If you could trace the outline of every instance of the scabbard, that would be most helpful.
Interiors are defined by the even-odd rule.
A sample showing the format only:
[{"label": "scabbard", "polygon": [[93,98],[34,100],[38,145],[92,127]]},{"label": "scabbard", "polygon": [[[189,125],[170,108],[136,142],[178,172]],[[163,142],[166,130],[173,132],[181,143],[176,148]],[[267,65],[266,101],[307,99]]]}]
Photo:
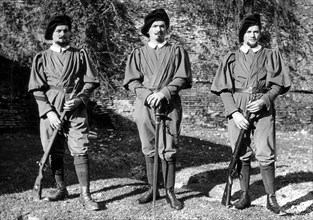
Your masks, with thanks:
[{"label": "scabbard", "polygon": [[159,108],[157,108],[155,112],[155,120],[156,124],[155,135],[155,145],[154,162],[153,179],[153,207],[155,207],[156,198],[157,190],[158,174],[159,150],[159,138],[161,123],[161,115],[159,111]]}]

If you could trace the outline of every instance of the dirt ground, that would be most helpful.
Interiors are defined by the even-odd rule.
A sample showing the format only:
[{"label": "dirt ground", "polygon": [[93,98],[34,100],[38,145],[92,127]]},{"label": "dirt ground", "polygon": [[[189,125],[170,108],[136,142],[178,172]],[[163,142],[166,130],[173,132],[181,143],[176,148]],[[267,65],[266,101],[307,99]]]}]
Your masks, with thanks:
[{"label": "dirt ground", "polygon": [[[184,204],[184,209],[177,211],[171,209],[164,199],[164,189],[161,190],[161,199],[157,201],[154,210],[152,204],[138,205],[135,200],[146,190],[145,179],[145,169],[144,158],[140,150],[140,142],[136,131],[121,131],[109,129],[95,129],[98,135],[90,140],[92,145],[90,152],[91,164],[91,185],[92,197],[100,204],[100,211],[89,212],[85,211],[78,202],[79,190],[71,156],[66,155],[66,180],[70,196],[67,200],[58,202],[34,201],[32,197],[32,189],[38,170],[36,163],[42,155],[38,132],[23,131],[0,135],[0,219],[27,219],[31,220],[38,219],[207,219],[211,220],[220,219],[313,219],[313,135],[305,131],[293,132],[277,132],[277,142],[278,154],[276,168],[276,184],[278,201],[289,215],[280,218],[265,209],[265,193],[257,161],[252,162],[251,190],[252,207],[242,211],[235,210],[224,207],[220,203],[226,180],[227,168],[231,153],[225,129],[213,130],[201,127],[183,127],[180,143],[179,161],[175,189],[177,196]],[[43,181],[43,195],[53,190],[54,185],[48,168]],[[239,183],[236,178],[233,187],[233,200],[238,198]]]}]

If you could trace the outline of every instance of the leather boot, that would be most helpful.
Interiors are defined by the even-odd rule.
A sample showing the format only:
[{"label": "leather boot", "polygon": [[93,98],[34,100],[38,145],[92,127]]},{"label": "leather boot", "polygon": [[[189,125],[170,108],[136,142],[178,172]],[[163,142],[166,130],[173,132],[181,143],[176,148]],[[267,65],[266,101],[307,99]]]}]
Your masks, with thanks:
[{"label": "leather boot", "polygon": [[166,188],[166,199],[168,203],[169,203],[171,207],[177,210],[181,210],[183,208],[183,204],[176,198],[174,191],[175,180],[176,162],[174,161],[168,161],[162,160],[162,168],[164,184]]},{"label": "leather boot", "polygon": [[[145,204],[153,201],[153,184],[154,162],[154,157],[149,157],[145,156],[146,166],[147,177],[149,188],[142,196],[137,199],[138,204]],[[159,191],[157,188],[156,199],[159,199],[160,197]]]},{"label": "leather boot", "polygon": [[261,165],[260,167],[262,178],[266,193],[267,193],[267,203],[266,205],[267,209],[276,214],[281,215],[285,215],[286,213],[282,210],[277,201],[275,194],[275,165],[273,162],[272,164],[264,166],[265,165]]},{"label": "leather boot", "polygon": [[66,199],[68,196],[68,192],[66,188],[66,186],[64,182],[64,164],[63,157],[58,157],[50,155],[52,156],[49,157],[50,167],[51,165],[52,174],[56,182],[56,186],[57,190],[56,191],[45,198],[46,201],[57,201]]},{"label": "leather boot", "polygon": [[171,188],[166,188],[166,199],[167,201],[173,209],[180,210],[183,208],[183,204],[176,198],[174,191],[174,187],[169,187]]},{"label": "leather boot", "polygon": [[[148,191],[145,192],[142,196],[137,199],[138,204],[145,204],[153,201],[153,187],[151,186],[150,185]],[[160,197],[159,190],[157,190],[156,197],[156,199],[159,199]]]},{"label": "leather boot", "polygon": [[267,196],[267,206],[266,204],[267,209],[276,214],[281,215],[286,215],[286,212],[283,211],[279,205],[277,201],[276,196],[275,194],[270,195],[269,193]]},{"label": "leather boot", "polygon": [[57,184],[57,188],[56,192],[53,192],[55,193],[49,195],[49,196],[44,199],[47,201],[58,201],[65,200],[68,196],[68,192],[65,186],[66,185],[61,185]]},{"label": "leather boot", "polygon": [[250,169],[251,171],[250,161],[240,161],[241,163],[240,175],[239,175],[241,191],[241,195],[239,199],[239,200],[234,203],[234,207],[237,209],[243,209],[248,208],[251,204],[251,200],[248,192],[249,188],[250,176]]},{"label": "leather boot", "polygon": [[251,201],[250,197],[248,193],[248,191],[242,191],[241,195],[239,199],[239,200],[234,203],[234,207],[237,209],[244,209],[250,207],[251,203]]},{"label": "leather boot", "polygon": [[98,204],[92,200],[90,193],[90,187],[89,189],[90,184],[89,169],[89,159],[87,155],[83,155],[81,156],[75,156],[74,159],[74,163],[76,172],[81,188],[81,193],[79,201],[84,206],[86,210],[98,210],[99,208]]},{"label": "leather boot", "polygon": [[81,186],[81,191],[80,198],[79,200],[81,204],[85,207],[85,209],[89,211],[98,210],[99,208],[98,204],[92,200],[89,188],[89,186]]},{"label": "leather boot", "polygon": [[269,165],[261,165],[260,168],[262,178],[264,187],[267,194],[271,195],[275,194],[275,170],[274,163],[273,163]]}]

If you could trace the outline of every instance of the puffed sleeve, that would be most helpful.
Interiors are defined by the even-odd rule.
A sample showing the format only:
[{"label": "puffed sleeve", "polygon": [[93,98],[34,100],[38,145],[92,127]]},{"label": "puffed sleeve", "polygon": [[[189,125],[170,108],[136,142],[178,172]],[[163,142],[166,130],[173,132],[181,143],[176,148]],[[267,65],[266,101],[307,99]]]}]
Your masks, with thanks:
[{"label": "puffed sleeve", "polygon": [[234,85],[233,80],[232,73],[235,61],[235,53],[231,52],[230,52],[224,56],[219,66],[211,87],[211,92],[221,97],[225,109],[225,113],[226,117],[230,117],[234,112],[238,111],[238,107],[237,107],[232,94],[234,89]]},{"label": "puffed sleeve", "polygon": [[77,95],[77,97],[81,98],[84,104],[87,104],[92,93],[96,88],[100,86],[100,83],[96,72],[87,53],[84,49],[81,49],[80,52],[82,64],[84,68],[84,74],[83,81],[84,85],[82,89]]},{"label": "puffed sleeve", "polygon": [[266,66],[268,74],[267,73],[266,85],[267,87],[271,87],[273,85],[277,85],[281,87],[280,91],[280,95],[285,93],[289,90],[291,86],[291,82],[289,74],[287,69],[283,61],[282,57],[280,53],[277,49],[271,51],[268,55]]},{"label": "puffed sleeve", "polygon": [[192,77],[191,66],[189,58],[187,51],[182,48],[184,47],[178,46],[175,49],[175,63],[176,69],[175,74],[171,82],[160,90],[165,96],[168,102],[170,102],[172,96],[178,94],[179,91],[183,89],[191,88],[192,82]]},{"label": "puffed sleeve", "polygon": [[44,73],[43,66],[43,57],[41,53],[39,53],[34,57],[31,70],[29,82],[28,87],[28,91],[33,93],[35,99],[38,106],[39,116],[41,117],[45,117],[47,112],[48,112],[54,109],[53,108],[49,102],[47,97],[45,91],[49,88],[46,81],[46,77]]},{"label": "puffed sleeve", "polygon": [[131,92],[135,93],[137,97],[143,101],[147,100],[146,99],[152,92],[142,84],[144,77],[140,70],[140,51],[138,48],[133,50],[131,54],[129,56],[126,64],[125,75],[123,83],[123,85],[126,90],[130,90]]},{"label": "puffed sleeve", "polygon": [[232,72],[235,59],[235,53],[231,52],[230,52],[224,56],[219,66],[211,86],[211,92],[215,94],[219,95],[224,91],[233,92],[234,86],[232,75]]},{"label": "puffed sleeve", "polygon": [[33,60],[30,76],[28,87],[28,91],[31,92],[34,90],[43,90],[48,88],[47,82],[46,81],[46,77],[44,73],[43,66],[43,57],[42,53],[37,53]]}]

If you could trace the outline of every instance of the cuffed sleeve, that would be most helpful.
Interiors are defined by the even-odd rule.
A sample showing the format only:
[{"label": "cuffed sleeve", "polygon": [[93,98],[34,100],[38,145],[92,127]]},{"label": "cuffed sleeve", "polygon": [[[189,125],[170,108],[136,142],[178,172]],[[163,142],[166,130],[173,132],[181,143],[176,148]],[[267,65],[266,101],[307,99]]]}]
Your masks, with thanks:
[{"label": "cuffed sleeve", "polygon": [[83,49],[80,50],[81,55],[81,59],[84,67],[83,86],[82,90],[77,94],[77,97],[81,98],[82,101],[86,106],[93,92],[96,88],[100,86],[100,82],[98,78],[98,75],[93,66],[87,52]]},{"label": "cuffed sleeve", "polygon": [[282,90],[281,86],[276,85],[272,85],[270,90],[261,97],[262,101],[263,99],[266,105],[267,110],[269,110],[272,104],[276,98],[281,92]]},{"label": "cuffed sleeve", "polygon": [[34,92],[33,90],[33,95],[35,99],[38,106],[39,117],[45,117],[48,112],[53,110],[53,108],[49,102],[47,97],[45,93],[45,92],[39,90],[35,90]]},{"label": "cuffed sleeve", "polygon": [[183,89],[189,88],[190,86],[190,82],[188,80],[180,78],[175,78],[170,84],[162,88],[162,89],[159,91],[163,93],[169,103],[171,101],[171,97],[174,95],[178,94],[179,91]]},{"label": "cuffed sleeve", "polygon": [[221,92],[220,95],[221,98],[225,109],[225,113],[226,117],[230,117],[234,112],[238,111],[238,107],[237,107],[233,97],[232,93],[228,92]]}]

